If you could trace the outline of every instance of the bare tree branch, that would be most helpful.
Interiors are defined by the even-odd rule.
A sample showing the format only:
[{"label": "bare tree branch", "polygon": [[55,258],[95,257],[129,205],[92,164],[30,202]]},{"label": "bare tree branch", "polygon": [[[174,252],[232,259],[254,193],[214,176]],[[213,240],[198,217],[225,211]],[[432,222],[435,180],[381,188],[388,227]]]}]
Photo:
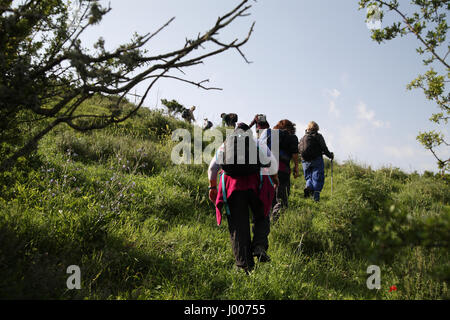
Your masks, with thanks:
[{"label": "bare tree branch", "polygon": [[[136,37],[129,43],[109,52],[104,49],[104,43],[101,38],[95,47],[96,51],[92,53],[82,47],[80,39],[83,34],[100,17],[93,17],[90,9],[99,2],[88,0],[80,0],[80,15],[73,18],[69,25],[57,26],[65,16],[64,9],[57,10],[50,7],[38,7],[34,1],[29,1],[15,9],[10,6],[0,7],[0,11],[6,11],[17,16],[18,21],[32,15],[36,24],[29,29],[29,35],[21,35],[22,38],[8,37],[19,50],[34,50],[33,60],[19,55],[14,63],[27,65],[25,76],[19,72],[16,79],[9,80],[12,88],[6,95],[0,96],[0,103],[7,108],[0,108],[2,117],[8,118],[1,123],[2,129],[14,120],[14,116],[21,110],[31,110],[36,114],[44,116],[42,121],[50,120],[50,124],[36,134],[22,147],[0,165],[0,171],[4,170],[19,157],[32,151],[42,137],[60,123],[65,123],[76,130],[85,131],[105,128],[109,125],[127,120],[139,110],[156,82],[162,78],[183,82],[204,90],[222,90],[221,88],[205,86],[210,80],[194,81],[186,78],[185,68],[196,66],[203,63],[205,59],[230,50],[236,50],[246,63],[251,63],[242,51],[242,46],[246,44],[253,32],[255,23],[251,25],[247,35],[242,39],[237,39],[227,42],[217,40],[219,33],[237,19],[249,16],[249,0],[242,0],[236,7],[217,19],[210,29],[197,35],[196,39],[187,39],[183,47],[173,51],[149,56],[145,49],[146,45],[169,26],[176,18],[171,18],[154,32]],[[126,114],[114,113],[101,115],[76,112],[82,103],[96,94],[101,97],[111,95],[118,96],[115,107]],[[126,97],[138,84],[150,81],[136,106],[126,111],[121,107]],[[17,99],[19,83],[28,95],[24,100]],[[185,77],[180,77],[169,74],[172,69],[182,73]],[[100,16],[107,14],[111,8],[97,10]],[[207,49],[206,43],[212,44],[213,48]],[[5,74],[15,74],[9,70],[4,70]],[[204,51],[194,55],[197,50]]]}]

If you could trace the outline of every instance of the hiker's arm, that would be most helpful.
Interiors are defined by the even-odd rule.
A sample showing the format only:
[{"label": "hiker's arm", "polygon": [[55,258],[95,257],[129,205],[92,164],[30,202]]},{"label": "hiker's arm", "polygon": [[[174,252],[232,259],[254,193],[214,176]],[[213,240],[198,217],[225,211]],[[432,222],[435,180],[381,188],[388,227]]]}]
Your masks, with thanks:
[{"label": "hiker's arm", "polygon": [[209,199],[214,203],[215,203],[217,196],[217,175],[220,169],[220,165],[217,162],[215,157],[214,156],[210,163],[210,165],[208,169],[209,189]]},{"label": "hiker's arm", "polygon": [[217,157],[213,157],[210,163],[208,170],[208,178],[210,182],[210,187],[216,186],[217,176],[220,169],[220,165],[217,163],[216,158]]},{"label": "hiker's arm", "polygon": [[215,156],[212,158],[208,169],[209,189],[209,199],[214,203],[215,203],[217,196],[217,175],[221,168],[220,164],[217,161],[218,157],[223,157],[223,155],[224,145],[222,144],[216,152]]},{"label": "hiker's arm", "polygon": [[297,178],[299,175],[299,149],[298,145],[299,145],[298,137],[295,135],[290,135],[291,142],[290,143],[290,150],[289,150],[292,155],[292,159],[294,163],[294,178]]},{"label": "hiker's arm", "polygon": [[329,151],[324,139],[322,135],[318,135],[319,139],[319,141],[322,151],[328,158],[332,159],[334,158],[334,154]]},{"label": "hiker's arm", "polygon": [[275,174],[270,176],[272,180],[273,184],[273,185],[275,189],[278,188],[279,184],[279,181],[278,174]]},{"label": "hiker's arm", "polygon": [[299,155],[298,153],[294,153],[292,156],[292,160],[294,161],[294,178],[297,178],[299,175]]}]

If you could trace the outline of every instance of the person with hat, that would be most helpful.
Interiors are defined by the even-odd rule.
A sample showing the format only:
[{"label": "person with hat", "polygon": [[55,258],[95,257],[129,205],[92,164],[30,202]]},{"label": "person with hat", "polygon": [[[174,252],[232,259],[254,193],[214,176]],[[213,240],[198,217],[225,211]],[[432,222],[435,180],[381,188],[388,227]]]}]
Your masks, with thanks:
[{"label": "person with hat", "polygon": [[258,138],[262,137],[262,133],[265,132],[263,131],[270,128],[269,122],[268,124],[267,120],[266,115],[262,114],[257,114],[252,121],[249,126],[251,129],[256,123],[256,128],[257,136]]}]

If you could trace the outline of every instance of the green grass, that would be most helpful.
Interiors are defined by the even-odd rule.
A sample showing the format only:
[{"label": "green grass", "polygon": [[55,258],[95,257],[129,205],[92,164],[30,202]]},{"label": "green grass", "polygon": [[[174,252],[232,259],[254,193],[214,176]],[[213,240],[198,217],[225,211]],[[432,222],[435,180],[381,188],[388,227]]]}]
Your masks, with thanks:
[{"label": "green grass", "polygon": [[[216,225],[214,209],[207,196],[207,165],[178,166],[171,163],[170,152],[175,142],[170,140],[170,133],[177,127],[194,128],[178,120],[165,117],[161,112],[144,109],[125,123],[100,131],[79,134],[62,125],[40,142],[38,154],[30,160],[21,159],[17,169],[2,176],[0,206],[0,298],[83,299],[448,299],[449,259],[448,241],[450,188],[447,181],[438,177],[404,173],[397,169],[386,168],[375,171],[350,162],[334,166],[333,195],[330,183],[330,163],[326,161],[326,182],[320,204],[303,198],[303,176],[293,181],[289,207],[271,228],[269,243],[270,263],[257,263],[255,270],[248,276],[235,269],[226,219],[220,227]],[[366,288],[367,268],[371,263],[381,267],[381,290],[370,290]],[[67,290],[68,265],[80,265],[82,290]],[[392,284],[399,289],[395,292],[387,292]],[[437,236],[428,242],[431,233]]]}]

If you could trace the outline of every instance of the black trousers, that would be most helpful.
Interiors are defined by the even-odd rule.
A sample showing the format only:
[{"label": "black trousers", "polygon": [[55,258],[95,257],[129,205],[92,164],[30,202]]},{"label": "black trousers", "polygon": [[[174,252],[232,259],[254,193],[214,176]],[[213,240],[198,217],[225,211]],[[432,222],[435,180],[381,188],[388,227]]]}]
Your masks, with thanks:
[{"label": "black trousers", "polygon": [[274,198],[272,212],[272,216],[276,218],[277,218],[282,208],[288,208],[288,200],[290,193],[290,173],[279,171],[278,174],[279,181],[279,185],[276,191],[276,194]]},{"label": "black trousers", "polygon": [[[269,216],[264,217],[263,204],[252,190],[246,191],[235,191],[228,200],[230,214],[227,218],[233,253],[238,267],[246,268],[250,269],[254,267],[254,259],[252,253],[253,249],[257,246],[262,246],[266,251],[268,248],[268,237],[270,230],[270,221]],[[251,238],[250,225],[250,208],[252,212],[252,225],[253,239]]]}]

